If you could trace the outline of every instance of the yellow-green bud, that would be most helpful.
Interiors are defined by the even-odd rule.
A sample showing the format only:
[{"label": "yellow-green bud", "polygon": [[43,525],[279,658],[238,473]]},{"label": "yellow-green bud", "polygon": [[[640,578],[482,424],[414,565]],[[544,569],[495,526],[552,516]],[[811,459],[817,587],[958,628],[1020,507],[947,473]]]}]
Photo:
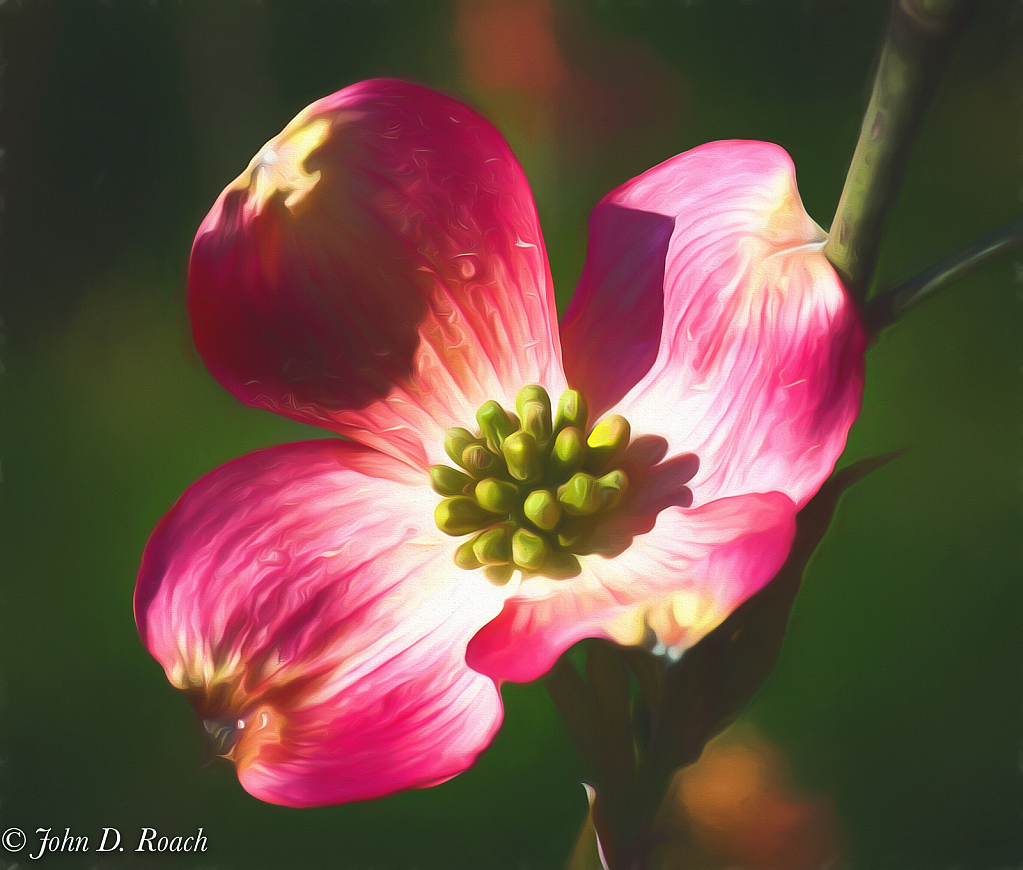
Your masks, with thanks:
[{"label": "yellow-green bud", "polygon": [[454,427],[446,430],[444,444],[445,451],[452,461],[460,465],[462,464],[462,455],[465,449],[470,445],[480,443],[478,439],[467,430],[461,427]]},{"label": "yellow-green bud", "polygon": [[512,555],[514,563],[527,570],[536,570],[542,567],[549,557],[551,550],[550,546],[544,538],[525,529],[518,529],[514,534],[511,541]]},{"label": "yellow-green bud", "polygon": [[550,531],[556,527],[561,517],[561,509],[556,498],[549,490],[537,490],[530,493],[524,503],[524,513],[527,519],[540,529]]},{"label": "yellow-green bud", "polygon": [[579,468],[582,464],[586,455],[586,451],[581,430],[574,427],[568,427],[559,431],[554,443],[550,461],[553,469],[560,474],[566,474]]},{"label": "yellow-green bud", "polygon": [[510,579],[515,571],[514,566],[507,564],[505,565],[494,565],[485,567],[484,574],[488,580],[493,584],[499,586],[505,585]]},{"label": "yellow-green bud", "polygon": [[535,438],[529,433],[517,431],[504,440],[502,451],[510,473],[516,480],[523,481],[538,480],[542,472],[541,457]]},{"label": "yellow-green bud", "polygon": [[456,496],[464,493],[466,487],[473,483],[472,478],[462,472],[444,465],[435,465],[430,467],[430,476],[433,489],[439,494],[447,496]]},{"label": "yellow-green bud", "polygon": [[474,499],[464,496],[460,496],[443,500],[438,504],[435,510],[435,520],[439,529],[447,534],[454,536],[464,535],[478,530],[493,521],[493,517],[482,509]]},{"label": "yellow-green bud", "polygon": [[546,391],[542,386],[536,385],[528,385],[520,389],[516,397],[516,410],[520,418],[525,416],[524,410],[527,403],[535,401],[540,403],[546,410],[547,415],[549,420],[551,413],[551,403],[550,398]]},{"label": "yellow-green bud", "polygon": [[505,440],[517,427],[505,410],[496,401],[490,400],[477,411],[476,418],[491,450],[497,452]]},{"label": "yellow-green bud", "polygon": [[601,507],[600,488],[596,479],[591,475],[579,472],[574,475],[569,481],[558,489],[558,500],[568,514],[575,516],[586,516],[594,513]]},{"label": "yellow-green bud", "polygon": [[496,462],[496,457],[480,444],[476,443],[466,447],[462,453],[461,464],[470,474],[479,477],[494,470]]},{"label": "yellow-green bud", "polygon": [[516,506],[518,502],[518,488],[513,484],[507,481],[503,481],[493,478],[487,478],[477,483],[475,490],[475,496],[479,504],[486,510],[496,514],[506,514],[511,512]]},{"label": "yellow-green bud", "polygon": [[530,400],[523,404],[521,412],[521,429],[532,435],[539,445],[543,446],[550,442],[552,432],[551,427],[550,408],[543,403],[535,400]]},{"label": "yellow-green bud", "polygon": [[600,490],[601,509],[612,509],[618,504],[628,488],[628,477],[624,471],[617,469],[599,478],[597,482]]},{"label": "yellow-green bud", "polygon": [[475,538],[460,545],[456,550],[454,556],[454,561],[457,567],[467,570],[473,570],[482,566],[480,560],[475,556],[474,549]]},{"label": "yellow-green bud", "polygon": [[582,394],[575,390],[568,390],[563,393],[559,400],[555,424],[555,429],[560,430],[566,427],[575,427],[584,431],[587,425],[588,409],[587,404]]},{"label": "yellow-green bud", "polygon": [[500,565],[507,564],[511,559],[511,538],[508,528],[501,526],[488,529],[477,536],[473,543],[473,552],[482,565]]},{"label": "yellow-green bud", "polygon": [[608,460],[629,443],[631,428],[627,420],[619,415],[611,415],[600,422],[592,429],[587,439],[587,445],[590,449],[592,459],[598,463]]}]

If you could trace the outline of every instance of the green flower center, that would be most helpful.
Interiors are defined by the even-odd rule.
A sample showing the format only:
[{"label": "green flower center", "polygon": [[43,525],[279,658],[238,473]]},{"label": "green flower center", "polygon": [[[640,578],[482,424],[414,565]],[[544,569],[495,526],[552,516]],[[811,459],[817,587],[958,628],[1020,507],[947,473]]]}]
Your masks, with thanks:
[{"label": "green flower center", "polygon": [[541,386],[524,386],[516,397],[516,414],[509,413],[495,401],[488,401],[477,411],[478,433],[459,427],[447,430],[443,447],[458,468],[442,465],[430,467],[433,490],[445,497],[434,511],[438,529],[452,536],[471,536],[455,550],[455,563],[468,571],[483,567],[491,582],[506,583],[515,570],[554,577],[571,577],[581,571],[577,556],[585,551],[585,545],[596,525],[616,509],[629,487],[628,476],[615,464],[630,442],[630,423],[619,415],[608,416],[589,429],[587,404],[580,393],[571,389],[563,394],[553,417],[551,399]]}]

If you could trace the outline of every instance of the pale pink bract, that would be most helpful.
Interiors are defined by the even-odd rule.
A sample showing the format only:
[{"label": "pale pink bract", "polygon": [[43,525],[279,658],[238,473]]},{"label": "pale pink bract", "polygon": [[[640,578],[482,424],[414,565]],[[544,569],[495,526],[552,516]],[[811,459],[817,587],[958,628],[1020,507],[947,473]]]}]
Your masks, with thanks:
[{"label": "pale pink bract", "polygon": [[[854,307],[821,251],[825,236],[802,210],[790,160],[778,146],[755,142],[714,142],[666,161],[607,196],[593,212],[587,266],[559,336],[545,247],[526,179],[499,132],[472,110],[435,90],[381,79],[352,86],[307,107],[223,193],[198,232],[190,263],[189,306],[197,346],[213,375],[242,401],[348,436],[263,450],[217,469],[189,488],[151,536],[136,589],[136,618],[144,643],[224,743],[245,789],[263,800],[296,806],[340,803],[441,782],[471,765],[501,724],[500,681],[536,679],[573,643],[591,635],[679,655],[774,575],[789,551],[796,513],[831,472],[860,404],[864,337]],[[587,396],[595,418],[615,411],[631,420],[635,447],[653,466],[631,496],[607,553],[582,556],[582,573],[566,580],[519,574],[502,588],[452,562],[457,540],[438,531],[427,468],[447,460],[441,444],[448,426],[474,426],[475,410],[490,398],[512,408],[519,387],[539,383],[555,398],[569,385]]]}]

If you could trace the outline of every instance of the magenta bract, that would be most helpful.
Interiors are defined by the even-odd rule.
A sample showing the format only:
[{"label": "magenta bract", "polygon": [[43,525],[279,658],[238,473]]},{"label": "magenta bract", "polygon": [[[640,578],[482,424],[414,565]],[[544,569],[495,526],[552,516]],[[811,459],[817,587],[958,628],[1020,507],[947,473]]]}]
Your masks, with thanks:
[{"label": "magenta bract", "polygon": [[[825,236],[801,208],[790,159],[777,145],[717,141],[669,160],[611,193],[593,212],[587,267],[559,335],[544,243],[526,178],[498,131],[468,107],[430,89],[382,79],[355,85],[307,107],[225,191],[197,233],[189,273],[189,308],[198,348],[213,375],[241,400],[348,437],[263,450],[216,470],[191,487],[158,527],[145,553],[135,597],[141,637],[175,686],[187,693],[248,791],[264,800],[298,806],[357,800],[442,781],[470,766],[501,723],[499,681],[536,679],[572,642],[593,635],[678,656],[775,574],[791,545],[795,513],[829,475],[860,404],[865,339],[853,305],[821,251]],[[453,562],[459,540],[438,530],[428,468],[445,462],[444,430],[475,425],[474,412],[489,399],[513,409],[518,389],[532,383],[556,397],[569,386],[587,397],[593,419],[620,413],[632,424],[630,491],[570,578],[519,571],[502,587]]]}]

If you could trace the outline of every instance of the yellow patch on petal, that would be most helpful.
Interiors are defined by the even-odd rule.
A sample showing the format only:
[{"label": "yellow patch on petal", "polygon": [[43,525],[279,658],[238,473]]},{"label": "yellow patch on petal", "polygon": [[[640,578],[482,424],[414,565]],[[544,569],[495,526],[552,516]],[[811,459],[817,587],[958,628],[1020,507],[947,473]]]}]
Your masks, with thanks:
[{"label": "yellow patch on petal", "polygon": [[[733,326],[736,330],[747,330],[759,318],[780,316],[784,309],[780,302],[786,297],[802,298],[814,288],[833,280],[833,269],[821,252],[828,237],[802,210],[798,195],[794,195],[790,206],[780,207],[773,212],[770,219],[773,223],[760,235],[746,239],[740,246],[745,262],[744,267],[738,270],[733,280],[740,290],[734,297]],[[774,298],[776,302],[765,301],[765,296]]]},{"label": "yellow patch on petal", "polygon": [[[750,203],[750,224],[737,241],[737,253],[732,278],[723,293],[732,297],[732,327],[740,333],[760,319],[774,317],[782,311],[781,300],[789,296],[802,294],[834,273],[822,253],[828,235],[805,213],[791,171],[780,171],[774,173]],[[765,301],[765,296],[775,298],[775,302]]]},{"label": "yellow patch on petal", "polygon": [[331,129],[331,122],[325,118],[308,121],[300,115],[280,134],[265,145],[257,154],[237,181],[236,186],[249,189],[245,208],[246,218],[262,212],[267,202],[277,193],[283,196],[285,206],[293,212],[319,181],[321,172],[308,172],[305,165],[310,155],[323,144]]},{"label": "yellow patch on petal", "polygon": [[665,597],[650,605],[645,614],[645,625],[648,633],[652,632],[658,640],[656,652],[676,658],[686,649],[692,646],[720,624],[728,614],[728,609],[720,607],[713,597],[694,590],[683,590]]},{"label": "yellow patch on petal", "polygon": [[178,639],[178,654],[172,667],[166,670],[167,676],[172,685],[181,690],[207,689],[212,686],[237,682],[244,672],[244,665],[237,650],[229,650],[226,655],[213,655],[206,643],[181,633]]},{"label": "yellow patch on petal", "polygon": [[[281,744],[285,740],[286,717],[280,706],[294,694],[303,690],[306,676],[303,668],[291,666],[270,655],[253,669],[253,663],[244,663],[236,650],[222,657],[196,643],[185,657],[185,645],[179,647],[183,654],[180,661],[168,675],[175,686],[188,694],[196,711],[204,721],[231,730],[227,744],[215,750],[216,754],[234,763],[241,777],[250,767],[259,770],[263,753]],[[266,688],[273,686],[272,699],[266,700]]]},{"label": "yellow patch on petal", "polygon": [[688,630],[690,634],[695,634],[702,637],[720,622],[724,615],[717,607],[711,597],[702,595],[694,591],[685,591],[674,594],[670,599],[671,615],[677,625]]},{"label": "yellow patch on petal", "polygon": [[772,247],[784,249],[802,245],[826,241],[826,235],[821,228],[814,223],[805,212],[795,184],[795,180],[791,173],[786,171],[778,171],[772,180],[768,201],[771,205],[769,213],[765,216],[761,237]]},{"label": "yellow patch on petal", "polygon": [[621,646],[649,646],[650,630],[641,608],[636,607],[631,609],[626,613],[606,623],[604,627],[609,638]]}]

